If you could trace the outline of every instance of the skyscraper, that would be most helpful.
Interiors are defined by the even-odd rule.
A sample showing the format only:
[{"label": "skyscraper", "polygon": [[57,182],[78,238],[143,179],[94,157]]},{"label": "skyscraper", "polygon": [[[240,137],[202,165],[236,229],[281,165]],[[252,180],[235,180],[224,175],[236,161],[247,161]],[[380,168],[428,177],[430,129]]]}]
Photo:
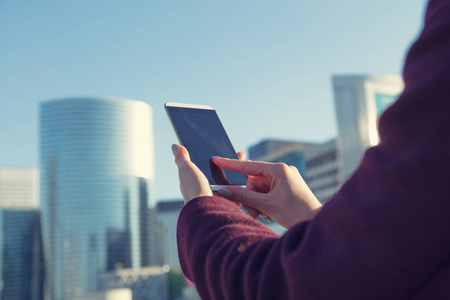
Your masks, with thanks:
[{"label": "skyscraper", "polygon": [[162,233],[160,230],[160,242],[163,244],[158,246],[161,248],[156,250],[160,253],[162,252],[164,256],[162,261],[173,269],[179,269],[180,265],[178,257],[177,240],[176,241],[177,222],[180,212],[184,205],[184,200],[173,200],[171,201],[158,202],[156,206],[156,213],[157,221],[163,229]]},{"label": "skyscraper", "polygon": [[44,266],[39,211],[35,209],[25,208],[4,208],[0,207],[0,300],[43,300],[43,294]]},{"label": "skyscraper", "polygon": [[45,252],[48,288],[51,298],[60,300],[77,298],[84,294],[97,291],[100,287],[100,274],[113,270],[117,267],[136,268],[142,265],[147,247],[146,234],[146,218],[139,211],[152,205],[152,184],[154,176],[153,155],[152,117],[150,106],[142,102],[124,99],[108,98],[73,98],[43,102],[40,106],[40,142],[41,196],[44,246]]},{"label": "skyscraper", "polygon": [[0,172],[0,300],[7,299],[22,299],[39,300],[43,299],[44,266],[40,224],[40,213],[37,209],[38,201],[37,197],[38,189],[38,171],[32,168],[14,167],[1,167]]},{"label": "skyscraper", "polygon": [[342,162],[343,176],[344,180],[350,177],[359,164],[366,149],[379,143],[378,129],[378,120],[382,112],[395,102],[397,98],[403,90],[404,86],[402,78],[397,75],[337,75],[332,77],[333,85],[336,113],[339,136],[338,140]]}]

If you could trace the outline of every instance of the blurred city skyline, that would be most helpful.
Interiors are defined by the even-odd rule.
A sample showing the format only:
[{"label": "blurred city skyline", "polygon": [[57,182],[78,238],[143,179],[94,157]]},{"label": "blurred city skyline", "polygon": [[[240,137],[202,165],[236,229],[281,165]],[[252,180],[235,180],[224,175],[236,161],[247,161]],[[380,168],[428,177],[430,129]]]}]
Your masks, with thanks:
[{"label": "blurred city skyline", "polygon": [[169,146],[177,141],[163,108],[165,101],[207,104],[216,108],[237,151],[243,150],[265,138],[274,138],[323,142],[337,135],[331,80],[333,74],[400,74],[405,53],[421,27],[424,2],[417,0],[356,2],[342,1],[309,2],[287,1],[280,2],[254,1],[242,3],[237,1],[155,2],[129,4],[121,1],[43,2],[3,1],[0,5],[0,102],[0,166],[38,167],[38,102],[77,96],[104,96],[123,97],[148,103],[153,108],[156,170],[156,200],[180,198],[177,173]]}]

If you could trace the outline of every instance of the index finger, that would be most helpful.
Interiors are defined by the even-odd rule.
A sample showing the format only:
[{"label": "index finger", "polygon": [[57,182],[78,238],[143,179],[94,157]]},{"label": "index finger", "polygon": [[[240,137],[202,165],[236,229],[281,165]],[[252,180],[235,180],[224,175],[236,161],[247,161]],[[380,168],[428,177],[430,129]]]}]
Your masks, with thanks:
[{"label": "index finger", "polygon": [[222,168],[242,173],[253,176],[261,176],[265,175],[268,169],[271,164],[266,162],[246,161],[217,157],[213,157],[213,160],[216,165]]}]

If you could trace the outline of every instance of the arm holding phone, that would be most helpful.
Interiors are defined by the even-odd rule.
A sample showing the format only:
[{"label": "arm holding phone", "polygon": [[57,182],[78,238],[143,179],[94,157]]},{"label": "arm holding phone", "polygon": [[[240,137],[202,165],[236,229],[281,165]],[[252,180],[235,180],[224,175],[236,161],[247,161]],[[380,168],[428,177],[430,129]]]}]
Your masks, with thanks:
[{"label": "arm holding phone", "polygon": [[[310,204],[309,191],[302,189],[302,181],[295,183],[300,187],[301,207],[311,210],[301,218],[307,220],[294,225],[280,238],[263,225],[247,216],[232,202],[217,196],[205,196],[204,177],[189,162],[187,152],[175,150],[177,165],[183,169],[180,173],[181,187],[185,190],[188,202],[180,213],[177,230],[179,257],[184,274],[195,283],[201,297],[207,299],[450,299],[448,284],[450,280],[450,225],[448,218],[450,211],[450,186],[449,123],[450,109],[450,58],[450,0],[430,0],[422,33],[407,55],[404,68],[405,90],[396,102],[384,112],[379,121],[380,144],[366,152],[358,168],[333,198],[313,217],[318,208]],[[248,188],[260,191],[258,199],[268,201],[264,193],[271,193],[281,201],[283,195],[278,187],[284,184],[289,185],[287,196],[298,193],[290,180],[297,176],[284,166],[265,165],[260,173],[252,169],[256,164],[215,159],[216,165],[238,169],[241,165],[250,176],[265,177],[267,181],[254,179]],[[288,226],[293,222],[267,203],[257,204],[250,193],[227,186],[221,193],[231,199],[251,204]]]},{"label": "arm holding phone", "polygon": [[[267,215],[285,228],[289,228],[299,222],[310,219],[320,210],[321,204],[309,189],[296,168],[282,164],[247,161],[214,157],[213,160],[215,164],[222,168],[250,175],[245,188],[234,186],[224,187],[218,191],[218,195],[259,211]],[[173,145],[172,149],[179,172],[181,191],[186,203],[195,198],[213,195],[209,186],[208,181],[202,172],[190,160],[189,154],[183,146]],[[238,156],[243,157],[241,151]]]}]

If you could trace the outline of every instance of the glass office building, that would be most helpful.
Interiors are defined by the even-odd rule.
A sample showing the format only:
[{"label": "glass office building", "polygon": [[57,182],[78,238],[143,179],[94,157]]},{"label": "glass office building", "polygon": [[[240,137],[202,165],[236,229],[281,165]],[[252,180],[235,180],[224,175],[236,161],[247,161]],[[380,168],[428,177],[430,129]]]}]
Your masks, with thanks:
[{"label": "glass office building", "polygon": [[0,208],[0,300],[43,300],[43,294],[44,266],[40,225],[39,211],[35,209],[17,208]]},{"label": "glass office building", "polygon": [[119,267],[128,268],[137,268],[148,263],[148,214],[144,213],[152,203],[152,185],[154,174],[152,115],[150,106],[142,102],[124,99],[106,98],[75,98],[43,102],[40,106],[40,163],[41,177],[40,190],[42,209],[42,220],[48,291],[50,298],[56,300],[73,299],[100,289],[100,275]]}]

